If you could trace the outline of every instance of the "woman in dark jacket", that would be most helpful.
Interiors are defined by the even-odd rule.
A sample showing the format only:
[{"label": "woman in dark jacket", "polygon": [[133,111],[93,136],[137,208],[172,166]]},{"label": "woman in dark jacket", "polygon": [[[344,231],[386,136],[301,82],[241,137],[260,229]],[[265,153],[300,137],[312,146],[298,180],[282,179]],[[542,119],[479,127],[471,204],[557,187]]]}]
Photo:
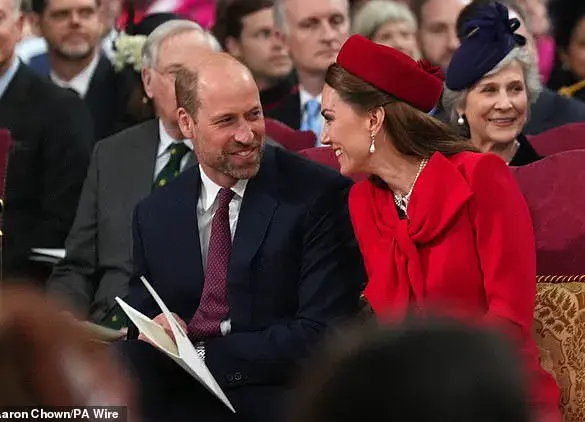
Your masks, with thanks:
[{"label": "woman in dark jacket", "polygon": [[522,132],[527,121],[530,105],[538,96],[540,89],[539,75],[528,51],[523,47],[526,41],[523,37],[515,33],[520,23],[515,19],[509,19],[507,8],[496,2],[494,7],[482,8],[483,13],[469,20],[461,30],[463,35],[461,45],[454,55],[447,70],[446,85],[443,97],[443,104],[450,118],[451,123],[460,128],[468,135],[473,145],[481,151],[495,153],[512,166],[522,166],[541,159]]}]

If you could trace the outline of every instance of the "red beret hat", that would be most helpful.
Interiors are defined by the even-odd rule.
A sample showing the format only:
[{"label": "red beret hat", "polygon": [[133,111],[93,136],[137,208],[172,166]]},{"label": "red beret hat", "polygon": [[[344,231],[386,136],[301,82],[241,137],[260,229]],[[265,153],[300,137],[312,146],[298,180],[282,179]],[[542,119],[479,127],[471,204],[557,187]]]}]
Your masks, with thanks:
[{"label": "red beret hat", "polygon": [[430,66],[427,62],[421,61],[417,62],[409,56],[393,48],[375,43],[360,35],[353,35],[344,43],[337,57],[337,64],[349,72],[383,91],[388,93],[401,100],[406,102],[423,111],[428,113],[438,104],[443,90],[442,74],[439,68]]}]

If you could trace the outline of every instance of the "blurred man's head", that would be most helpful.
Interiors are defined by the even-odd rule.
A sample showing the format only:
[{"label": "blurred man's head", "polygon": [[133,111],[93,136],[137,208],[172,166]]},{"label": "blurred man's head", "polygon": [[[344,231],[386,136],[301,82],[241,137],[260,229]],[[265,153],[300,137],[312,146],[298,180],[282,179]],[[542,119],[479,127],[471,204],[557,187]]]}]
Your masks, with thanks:
[{"label": "blurred man's head", "polygon": [[36,17],[39,30],[47,42],[49,51],[61,59],[73,61],[84,60],[94,55],[99,45],[103,29],[103,24],[99,13],[100,5],[99,0],[33,0],[32,5],[33,12]]},{"label": "blurred man's head", "polygon": [[15,47],[21,37],[23,26],[23,19],[21,13],[21,2],[18,0],[0,0],[0,76],[2,76],[12,64],[15,56]]},{"label": "blurred man's head", "polygon": [[322,350],[315,351],[304,370],[292,397],[285,421],[322,422],[387,421],[430,422],[442,421],[457,422],[527,422],[531,420],[518,359],[512,347],[498,334],[455,323],[430,321],[406,322],[399,327],[361,323],[355,329],[344,329],[340,335],[325,342]]},{"label": "blurred man's head", "polygon": [[103,26],[103,31],[104,35],[110,31],[115,28],[116,23],[121,13],[122,9],[122,0],[103,0],[100,9],[100,16]]},{"label": "blurred man's head", "polygon": [[[540,36],[549,35],[551,27],[551,23],[549,17],[547,7],[549,0],[520,0],[513,2],[515,3],[524,10],[526,21],[530,21],[530,29],[534,36]],[[500,2],[502,3],[507,4],[507,2]],[[518,7],[510,7],[515,9]]]},{"label": "blurred man's head", "polygon": [[277,33],[274,21],[273,8],[274,0],[239,0],[226,2],[224,7],[216,10],[217,20],[214,33],[225,50],[243,63],[249,68],[257,82],[260,89],[268,88],[289,74],[292,68],[292,64],[282,39]]},{"label": "blurred man's head", "polygon": [[212,46],[206,33],[197,23],[185,20],[171,20],[157,27],[148,37],[143,49],[142,78],[146,95],[153,101],[156,114],[163,122],[169,125],[176,125],[177,119],[176,113],[177,109],[177,102],[175,94],[175,73],[185,62],[195,56],[212,51]]},{"label": "blurred man's head", "polygon": [[300,79],[305,75],[325,75],[327,68],[335,61],[337,54],[348,35],[350,26],[348,4],[348,0],[276,0],[275,7],[275,17],[277,26],[284,36],[287,45]]},{"label": "blurred man's head", "polygon": [[445,71],[454,52],[459,46],[459,42],[456,31],[456,23],[458,15],[465,5],[469,3],[469,0],[412,0],[412,9],[419,22],[418,39],[422,56],[434,65],[441,66]]},{"label": "blurred man's head", "polygon": [[231,188],[239,179],[248,179],[256,175],[259,169],[262,150],[265,137],[265,129],[258,89],[251,73],[245,66],[227,54],[215,53],[192,65],[188,65],[177,73],[176,86],[180,130],[185,137],[191,139],[199,162],[208,177],[221,186]]}]

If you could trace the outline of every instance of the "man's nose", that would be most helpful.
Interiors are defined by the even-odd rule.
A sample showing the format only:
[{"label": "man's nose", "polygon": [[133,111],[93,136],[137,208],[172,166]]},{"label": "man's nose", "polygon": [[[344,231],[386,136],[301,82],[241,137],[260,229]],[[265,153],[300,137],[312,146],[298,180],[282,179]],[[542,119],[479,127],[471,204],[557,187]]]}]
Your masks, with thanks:
[{"label": "man's nose", "polygon": [[254,139],[254,133],[250,125],[246,122],[242,122],[239,126],[234,136],[234,138],[237,142],[241,143],[250,144]]}]

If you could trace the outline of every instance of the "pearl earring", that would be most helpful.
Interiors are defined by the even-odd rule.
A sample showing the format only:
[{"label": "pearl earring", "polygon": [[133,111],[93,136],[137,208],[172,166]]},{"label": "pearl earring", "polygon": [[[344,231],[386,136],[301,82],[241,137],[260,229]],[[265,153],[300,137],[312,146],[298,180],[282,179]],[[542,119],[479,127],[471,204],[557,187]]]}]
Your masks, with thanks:
[{"label": "pearl earring", "polygon": [[375,151],[375,137],[373,131],[371,131],[370,134],[370,144],[369,151],[372,155]]},{"label": "pearl earring", "polygon": [[457,121],[457,122],[459,126],[463,126],[465,123],[465,118],[464,120],[463,114],[459,114]]}]

